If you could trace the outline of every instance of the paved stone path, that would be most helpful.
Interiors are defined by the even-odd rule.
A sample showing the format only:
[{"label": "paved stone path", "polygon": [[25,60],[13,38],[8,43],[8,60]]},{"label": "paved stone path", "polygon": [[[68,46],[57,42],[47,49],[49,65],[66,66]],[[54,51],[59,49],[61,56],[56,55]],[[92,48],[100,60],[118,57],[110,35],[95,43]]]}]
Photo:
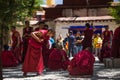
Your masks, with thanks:
[{"label": "paved stone path", "polygon": [[96,57],[96,61],[94,65],[94,73],[92,77],[88,76],[74,76],[74,77],[69,75],[67,71],[61,71],[63,70],[59,71],[44,71],[43,74],[38,76],[38,75],[35,74],[37,73],[28,73],[28,77],[24,77],[22,76],[23,72],[21,71],[21,67],[22,65],[17,66],[19,67],[11,67],[7,69],[8,68],[4,68],[3,70],[3,74],[4,80],[120,80],[120,69],[108,69],[104,67],[104,64],[100,63],[99,62],[97,58]]}]

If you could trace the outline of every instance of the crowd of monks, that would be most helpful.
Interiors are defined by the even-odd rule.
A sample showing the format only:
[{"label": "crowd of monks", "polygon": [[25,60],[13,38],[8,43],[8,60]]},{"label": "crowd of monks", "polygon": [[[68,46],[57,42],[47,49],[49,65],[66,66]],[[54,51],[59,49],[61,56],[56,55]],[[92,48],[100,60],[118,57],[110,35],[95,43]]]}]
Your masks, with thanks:
[{"label": "crowd of monks", "polygon": [[[16,29],[15,25],[11,27],[12,35],[12,45],[10,49],[7,45],[4,46],[4,50],[2,54],[3,57],[2,58],[3,67],[16,66],[19,64],[20,64],[24,65],[22,66],[23,76],[27,76],[27,73],[30,72],[37,72],[37,75],[43,74],[42,73],[44,69],[55,70],[66,70],[68,71],[70,75],[92,75],[93,73],[93,68],[95,60],[92,49],[92,38],[94,33],[94,29],[90,29],[90,24],[88,23],[86,23],[86,29],[84,32],[84,38],[82,41],[82,46],[83,46],[82,50],[78,51],[77,54],[73,54],[72,48],[70,44],[70,36],[68,36],[68,46],[63,46],[68,48],[68,51],[64,50],[60,43],[58,41],[54,41],[53,36],[54,38],[55,33],[54,30],[50,29],[49,28],[44,22],[38,22],[39,27],[38,27],[35,29],[32,28],[34,27],[30,27],[30,25],[29,21],[25,21],[25,28],[23,28],[23,33],[22,38],[21,40],[20,34]],[[103,31],[102,35],[103,37],[102,46],[101,52],[98,57],[99,58],[101,62],[103,62],[103,58],[111,57],[116,58],[120,58],[120,27],[117,28],[112,36],[113,36],[111,41],[111,30],[110,32],[107,25],[105,31]],[[71,53],[72,57],[74,58],[71,60],[69,58]],[[73,38],[75,37],[71,36],[71,40],[73,40]],[[72,32],[68,33],[72,35]]]}]

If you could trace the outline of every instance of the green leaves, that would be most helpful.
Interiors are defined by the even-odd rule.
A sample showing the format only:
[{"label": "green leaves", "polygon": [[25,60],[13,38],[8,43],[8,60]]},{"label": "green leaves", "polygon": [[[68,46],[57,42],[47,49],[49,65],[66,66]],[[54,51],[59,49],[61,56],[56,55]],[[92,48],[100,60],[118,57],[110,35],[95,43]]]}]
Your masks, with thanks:
[{"label": "green leaves", "polygon": [[110,12],[112,16],[116,19],[116,23],[119,24],[120,22],[120,4],[116,5],[118,6],[114,6],[110,8]]},{"label": "green leaves", "polygon": [[8,25],[13,25],[11,24],[18,22],[16,21],[21,21],[25,20],[26,17],[31,17],[32,16],[32,12],[38,10],[40,10],[40,4],[44,3],[43,2],[43,0],[0,0],[0,24],[3,23],[7,24]]},{"label": "green leaves", "polygon": [[3,34],[9,35],[8,34],[10,33],[5,33],[5,31],[8,32],[9,26],[13,25],[17,25],[16,27],[18,27],[18,25],[15,23],[20,22],[25,22],[23,21],[27,18],[25,17],[30,17],[32,16],[32,12],[38,10],[40,10],[40,4],[42,4],[43,0],[0,0],[0,38],[2,37],[3,39],[0,39],[0,40],[1,44],[3,40],[7,40],[6,39],[7,36],[3,36]]}]

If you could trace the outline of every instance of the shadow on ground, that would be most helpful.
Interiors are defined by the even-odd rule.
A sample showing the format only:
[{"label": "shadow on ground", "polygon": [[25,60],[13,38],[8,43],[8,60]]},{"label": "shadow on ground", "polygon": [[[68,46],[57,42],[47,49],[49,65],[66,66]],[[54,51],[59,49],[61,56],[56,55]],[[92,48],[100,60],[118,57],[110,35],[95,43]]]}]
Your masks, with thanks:
[{"label": "shadow on ground", "polygon": [[90,76],[70,76],[67,71],[60,70],[58,71],[51,71],[47,70],[49,71],[44,71],[42,75],[36,75],[36,73],[28,73],[28,76],[27,77],[23,77],[23,72],[21,70],[22,65],[16,66],[18,67],[14,67],[4,68],[3,70],[3,74],[4,80],[9,80],[7,79],[12,80],[25,80],[23,79],[28,80],[60,80],[64,79],[65,80],[65,79],[70,80],[85,80],[83,79],[88,80],[114,80],[112,79],[116,80],[120,80],[120,69],[108,69],[104,67],[104,64],[100,63],[99,62],[97,59],[94,65],[94,73],[92,77]]}]

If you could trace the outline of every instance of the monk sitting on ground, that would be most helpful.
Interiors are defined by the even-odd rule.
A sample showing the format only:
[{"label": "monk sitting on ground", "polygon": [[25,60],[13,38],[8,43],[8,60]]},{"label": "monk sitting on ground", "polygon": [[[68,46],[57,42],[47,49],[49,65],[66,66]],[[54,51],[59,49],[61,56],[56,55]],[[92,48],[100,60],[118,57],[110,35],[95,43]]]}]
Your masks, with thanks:
[{"label": "monk sitting on ground", "polygon": [[13,51],[9,50],[9,46],[8,45],[4,45],[4,51],[2,51],[2,66],[5,67],[16,67],[18,64],[18,62],[16,58],[12,52]]},{"label": "monk sitting on ground", "polygon": [[74,57],[71,61],[69,67],[68,65],[68,70],[70,75],[75,75],[73,76],[77,75],[81,75],[79,76],[86,75],[92,75],[93,73],[93,66],[95,65],[93,65],[95,61],[95,59],[91,52],[90,53],[90,49],[88,48],[86,48],[86,49],[80,52],[76,55]]},{"label": "monk sitting on ground", "polygon": [[51,70],[57,70],[62,69],[66,70],[69,64],[69,60],[65,51],[61,49],[63,48],[59,46],[55,47],[57,48],[54,48],[52,52],[50,53],[48,63],[48,68]]}]

